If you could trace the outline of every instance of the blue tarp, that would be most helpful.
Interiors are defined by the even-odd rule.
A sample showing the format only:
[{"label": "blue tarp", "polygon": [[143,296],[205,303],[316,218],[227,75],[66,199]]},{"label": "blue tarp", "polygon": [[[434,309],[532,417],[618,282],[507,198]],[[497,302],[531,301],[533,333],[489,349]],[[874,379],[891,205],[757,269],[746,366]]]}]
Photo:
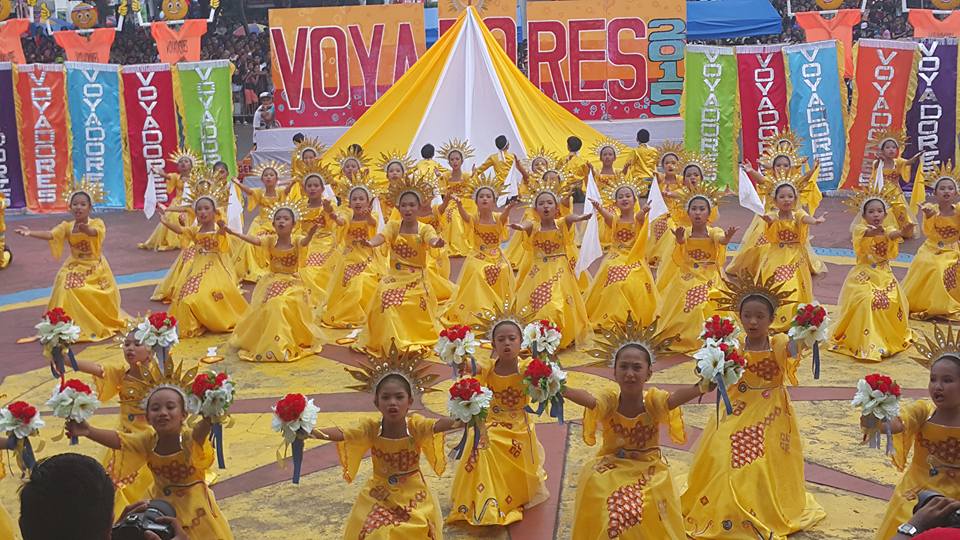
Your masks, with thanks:
[{"label": "blue tarp", "polygon": [[770,3],[769,0],[700,0],[702,1],[687,1],[687,40],[705,40],[777,34],[782,34],[782,17]]}]

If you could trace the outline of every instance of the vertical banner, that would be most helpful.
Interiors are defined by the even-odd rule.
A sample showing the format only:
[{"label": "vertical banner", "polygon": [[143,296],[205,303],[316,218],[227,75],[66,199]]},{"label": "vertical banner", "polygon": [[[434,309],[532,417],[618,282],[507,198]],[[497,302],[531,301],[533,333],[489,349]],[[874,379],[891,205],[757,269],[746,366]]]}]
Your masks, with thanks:
[{"label": "vertical banner", "polygon": [[121,84],[119,66],[112,64],[66,62],[67,86],[67,99],[71,121],[73,178],[86,178],[90,181],[103,184],[106,199],[98,206],[120,208],[132,208],[132,191],[127,185],[129,162],[126,146],[125,116],[121,96]]},{"label": "vertical banner", "polygon": [[851,120],[847,135],[847,153],[843,176],[843,187],[848,189],[868,184],[871,180],[872,162],[877,158],[877,147],[870,139],[882,131],[903,129],[906,113],[916,88],[916,70],[920,53],[915,42],[862,39],[855,45],[854,54],[855,72],[853,97],[850,114]]},{"label": "vertical banner", "polygon": [[14,76],[17,122],[20,127],[21,157],[27,207],[33,212],[51,212],[67,210],[67,203],[61,199],[71,171],[70,144],[70,124],[66,101],[65,68],[59,64],[29,64],[14,66]]},{"label": "vertical banner", "polygon": [[175,66],[174,76],[175,94],[179,113],[184,130],[185,145],[201,154],[205,162],[212,165],[216,161],[226,162],[232,178],[237,175],[236,142],[234,133],[231,80],[234,69],[233,64],[228,60],[211,60],[191,63],[180,63]]},{"label": "vertical banner", "polygon": [[484,23],[493,34],[503,50],[507,53],[513,63],[517,63],[517,45],[518,41],[517,20],[517,0],[484,0],[480,2],[472,2],[472,0],[449,0],[438,3],[439,35],[443,35],[454,23],[461,13],[466,10],[469,5],[473,5],[478,11]]},{"label": "vertical banner", "polygon": [[923,39],[918,43],[921,56],[917,73],[917,88],[912,106],[908,111],[906,121],[908,139],[904,154],[910,157],[922,151],[922,167],[928,172],[948,162],[956,163],[958,47],[957,38],[941,39]]},{"label": "vertical banner", "polygon": [[0,190],[8,202],[11,208],[23,208],[26,204],[21,165],[12,66],[9,62],[0,62]]},{"label": "vertical banner", "polygon": [[820,163],[819,175],[817,179],[820,188],[824,190],[834,190],[838,188],[841,179],[846,153],[846,131],[845,127],[847,103],[846,86],[842,76],[843,62],[842,52],[836,41],[831,40],[785,46],[783,50],[786,58],[790,84],[789,113],[791,130],[803,138],[802,156],[807,157],[811,165],[815,160]]},{"label": "vertical banner", "polygon": [[554,0],[556,1],[527,1],[528,74],[534,85],[582,120],[630,119],[675,116],[680,113],[680,96],[683,86],[684,45],[686,37],[686,0],[659,0],[651,3],[632,0]]},{"label": "vertical banner", "polygon": [[167,162],[166,158],[177,150],[178,144],[178,127],[175,109],[172,75],[169,64],[147,64],[122,67],[123,97],[125,106],[130,162],[131,190],[133,194],[133,208],[143,209],[145,192],[152,176],[157,202],[168,203],[168,196],[165,176],[156,173],[157,169],[175,172],[176,166]]},{"label": "vertical banner", "polygon": [[695,45],[687,45],[685,59],[689,76],[685,78],[681,109],[684,122],[684,143],[687,150],[701,153],[715,160],[717,167],[717,178],[706,178],[721,186],[734,188],[737,182],[738,150],[736,135],[739,131],[738,90],[737,63],[733,48]]},{"label": "vertical banner", "polygon": [[736,46],[742,131],[743,159],[756,163],[762,150],[762,139],[774,136],[788,129],[787,89],[784,57],[781,45]]}]

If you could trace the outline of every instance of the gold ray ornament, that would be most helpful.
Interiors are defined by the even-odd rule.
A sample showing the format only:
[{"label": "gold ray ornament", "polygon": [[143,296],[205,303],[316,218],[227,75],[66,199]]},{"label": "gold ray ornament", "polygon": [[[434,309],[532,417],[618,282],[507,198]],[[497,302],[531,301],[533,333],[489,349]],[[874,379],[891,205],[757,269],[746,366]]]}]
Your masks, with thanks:
[{"label": "gold ray ornament", "polygon": [[514,302],[508,300],[491,308],[487,308],[475,314],[478,322],[473,325],[474,330],[480,335],[485,336],[488,341],[493,341],[493,330],[500,324],[504,322],[511,322],[516,324],[520,328],[521,332],[529,323],[533,322],[534,312],[530,306],[524,306],[518,309]]},{"label": "gold ray ornament", "polygon": [[627,149],[623,144],[616,140],[608,137],[602,137],[596,141],[592,146],[592,150],[598,159],[601,157],[602,149],[609,148],[613,149],[616,157],[621,155]]},{"label": "gold ray ornament", "polygon": [[89,197],[91,205],[101,203],[105,200],[106,194],[102,182],[89,180],[85,175],[79,181],[74,178],[70,184],[68,189],[63,192],[65,202],[69,205],[76,194],[83,193]]},{"label": "gold ray ornament", "polygon": [[661,169],[663,166],[663,160],[668,156],[672,155],[677,158],[678,165],[685,161],[686,152],[681,142],[667,140],[655,147],[657,151],[657,164]]},{"label": "gold ray ornament", "polygon": [[533,172],[542,167],[535,166],[535,163],[542,160],[548,164],[555,163],[560,160],[560,156],[554,152],[547,150],[545,147],[541,146],[528,155],[527,159],[523,160],[524,168],[528,171]]},{"label": "gold ray ornament", "polygon": [[154,392],[161,389],[171,389],[179,393],[183,397],[185,410],[192,383],[197,374],[199,366],[184,370],[183,362],[174,363],[172,357],[168,356],[162,361],[162,367],[154,361],[144,363],[132,369],[136,374],[126,376],[126,384],[121,388],[120,400],[141,410],[146,410],[147,401]]},{"label": "gold ray ornament", "polygon": [[649,190],[650,182],[644,179],[637,177],[629,177],[617,172],[613,180],[607,181],[601,181],[599,186],[602,202],[606,205],[612,205],[616,203],[616,197],[618,192],[623,188],[627,188],[631,190],[637,203],[641,197],[646,196]]},{"label": "gold ray ornament", "polygon": [[952,324],[946,324],[947,332],[943,331],[940,325],[934,324],[934,330],[932,340],[929,333],[922,333],[925,343],[923,343],[918,339],[914,341],[914,346],[919,355],[912,357],[913,360],[928,370],[931,369],[933,364],[942,357],[949,356],[956,358],[960,358],[960,332],[955,332]]},{"label": "gold ray ornament", "polygon": [[907,142],[907,137],[905,131],[901,130],[896,130],[888,129],[876,133],[870,140],[870,143],[875,144],[878,157],[884,143],[888,141],[892,141],[897,145],[898,151],[898,158]]},{"label": "gold ray ornament", "polygon": [[482,189],[488,189],[492,191],[495,199],[505,195],[505,187],[501,181],[494,175],[488,175],[477,172],[469,177],[460,188],[459,192],[469,194],[472,199],[476,199],[478,192]]},{"label": "gold ray ornament", "polygon": [[308,150],[311,150],[315,153],[317,161],[323,156],[327,149],[328,148],[316,138],[306,137],[295,146],[293,153],[295,161],[303,161],[303,153]]},{"label": "gold ray ornament", "polygon": [[361,384],[348,385],[347,388],[370,393],[374,393],[382,380],[389,375],[399,375],[407,381],[415,395],[422,395],[429,392],[437,391],[433,386],[439,379],[439,375],[431,373],[431,364],[425,360],[427,353],[423,351],[408,348],[402,351],[397,347],[395,339],[391,339],[391,343],[388,353],[385,357],[379,357],[368,354],[364,360],[359,361],[356,368],[343,368]]},{"label": "gold ray ornament", "polygon": [[751,297],[760,296],[770,303],[775,311],[781,306],[796,302],[790,299],[795,290],[784,290],[784,284],[776,282],[775,277],[772,275],[764,280],[760,275],[755,279],[751,276],[730,276],[725,281],[726,286],[720,289],[720,295],[716,300],[718,311],[727,311],[739,314],[742,304]]},{"label": "gold ray ornament", "polygon": [[302,216],[309,211],[309,207],[307,201],[301,198],[301,199],[278,200],[274,202],[266,208],[266,213],[270,216],[270,220],[273,221],[280,210],[288,210],[293,214],[294,222],[297,223],[301,222]]},{"label": "gold ray ornament", "polygon": [[773,169],[775,160],[780,157],[788,158],[791,168],[800,168],[802,161],[802,157],[798,154],[803,144],[802,138],[793,131],[788,130],[760,140],[764,148],[759,157],[759,164],[766,169]]},{"label": "gold ray ornament", "polygon": [[347,162],[353,160],[358,164],[358,169],[362,170],[369,167],[369,160],[362,150],[358,146],[350,145],[348,147],[340,150],[334,159],[339,165],[342,171]]},{"label": "gold ray ornament", "polygon": [[262,162],[254,167],[251,171],[251,175],[258,178],[262,177],[263,173],[268,170],[272,170],[276,173],[278,178],[285,178],[291,175],[290,167],[283,163],[273,160]]},{"label": "gold ray ornament", "polygon": [[862,215],[864,208],[870,201],[877,200],[881,201],[888,212],[899,197],[899,193],[896,186],[890,184],[886,184],[878,190],[872,181],[868,186],[856,188],[850,197],[843,199],[843,202],[851,212],[857,215]]},{"label": "gold ray ornament", "polygon": [[433,199],[437,187],[435,183],[425,175],[418,174],[414,171],[411,171],[398,180],[390,182],[388,188],[388,199],[386,203],[393,206],[399,206],[400,199],[404,194],[411,193],[415,194],[418,198],[421,205],[428,203]]},{"label": "gold ray ornament", "polygon": [[398,149],[395,149],[389,152],[382,153],[377,165],[385,174],[389,166],[394,163],[400,164],[405,174],[411,171],[415,168],[415,162],[409,156],[407,153]]},{"label": "gold ray ornament", "polygon": [[442,145],[438,152],[440,156],[449,162],[451,153],[456,152],[460,153],[463,160],[474,157],[475,153],[475,149],[470,145],[468,141],[454,138]]},{"label": "gold ray ornament", "polygon": [[702,181],[693,187],[683,186],[676,193],[677,197],[668,200],[668,204],[672,205],[676,211],[686,213],[691,203],[696,199],[703,199],[707,200],[711,210],[718,205],[723,191],[718,187],[711,183]]},{"label": "gold ray ornament", "polygon": [[568,178],[567,174],[563,166],[562,160],[558,160],[548,163],[547,167],[538,167],[527,181],[527,192],[521,195],[522,202],[532,205],[541,194],[548,193],[554,196],[558,203],[570,197],[578,183],[575,179]]},{"label": "gold ray ornament", "polygon": [[318,160],[311,164],[301,163],[293,173],[292,179],[302,185],[307,178],[311,176],[318,176],[324,185],[334,186],[335,182],[335,175],[332,169],[326,164]]},{"label": "gold ray ornament", "polygon": [[704,154],[686,152],[680,162],[679,172],[679,176],[683,177],[688,167],[693,166],[699,168],[702,178],[702,182],[713,182],[716,176],[716,161]]},{"label": "gold ray ornament", "polygon": [[350,196],[356,189],[360,189],[367,193],[369,199],[371,200],[382,195],[383,191],[382,184],[370,177],[369,170],[365,169],[361,169],[352,179],[343,178],[335,187],[337,196],[348,205]]},{"label": "gold ray ornament", "polygon": [[784,186],[790,186],[793,190],[797,198],[809,187],[810,181],[810,177],[801,173],[799,169],[791,167],[781,171],[770,168],[763,177],[763,181],[759,182],[757,188],[761,195],[767,198],[771,203],[775,200],[777,191]]},{"label": "gold ray ornament", "polygon": [[955,166],[949,162],[948,162],[925,173],[925,185],[932,189],[935,189],[940,180],[948,179],[952,181],[956,188],[960,183],[960,167]]},{"label": "gold ray ornament", "polygon": [[596,348],[590,351],[589,355],[599,360],[590,365],[613,367],[617,354],[626,346],[639,346],[648,353],[651,365],[655,363],[657,355],[666,351],[669,346],[678,336],[664,337],[658,332],[659,316],[650,325],[643,325],[635,319],[629,311],[625,322],[614,322],[611,326],[601,328],[596,339]]},{"label": "gold ray ornament", "polygon": [[185,182],[186,187],[183,200],[186,205],[193,207],[201,198],[208,198],[214,201],[215,207],[220,208],[225,208],[228,202],[229,196],[229,183],[224,179],[218,178],[210,168],[202,167],[193,171],[190,176]]},{"label": "gold ray ornament", "polygon": [[204,164],[202,157],[194,151],[186,148],[180,147],[168,156],[168,161],[174,164],[179,164],[180,161],[185,159],[190,161],[191,165],[194,167],[198,167]]}]

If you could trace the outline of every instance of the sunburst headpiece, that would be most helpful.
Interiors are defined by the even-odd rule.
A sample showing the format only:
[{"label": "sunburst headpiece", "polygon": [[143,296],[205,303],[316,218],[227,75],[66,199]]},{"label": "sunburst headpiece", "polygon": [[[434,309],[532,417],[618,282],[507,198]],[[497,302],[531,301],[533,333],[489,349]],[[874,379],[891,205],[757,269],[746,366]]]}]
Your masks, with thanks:
[{"label": "sunburst headpiece", "polygon": [[935,362],[941,358],[948,356],[954,357],[960,359],[960,332],[954,332],[953,325],[948,324],[945,333],[938,324],[934,324],[933,340],[928,333],[922,334],[926,343],[923,343],[918,339],[914,341],[914,346],[919,355],[911,358],[916,362],[929,370]]},{"label": "sunburst headpiece", "polygon": [[766,196],[769,201],[775,200],[777,191],[784,186],[790,186],[798,197],[809,186],[810,177],[801,173],[798,169],[792,167],[787,169],[778,171],[774,169],[769,170],[760,186],[761,195]]},{"label": "sunburst headpiece", "polygon": [[95,204],[103,202],[107,196],[102,182],[89,180],[87,177],[82,177],[79,181],[74,177],[68,189],[63,192],[65,202],[69,205],[74,196],[79,193],[83,193],[89,197],[91,204]]},{"label": "sunburst headpiece", "polygon": [[557,162],[560,158],[556,153],[549,150],[542,146],[541,146],[529,154],[528,155],[527,159],[523,161],[523,164],[528,171],[534,171],[539,168],[534,166],[535,162],[542,160],[549,164]]},{"label": "sunburst headpiece", "polygon": [[161,389],[171,389],[179,393],[184,400],[185,408],[187,404],[187,394],[198,371],[198,366],[185,370],[182,362],[175,363],[171,357],[167,356],[163,361],[162,366],[157,362],[145,362],[134,368],[136,375],[128,375],[120,392],[120,400],[142,410],[146,409],[147,401],[152,394]]},{"label": "sunburst headpiece", "polygon": [[899,198],[899,193],[897,187],[892,184],[885,184],[882,188],[878,189],[872,181],[869,185],[855,189],[850,197],[842,200],[851,212],[858,215],[862,215],[864,208],[870,201],[877,200],[881,202],[888,211]]},{"label": "sunburst headpiece", "polygon": [[677,191],[678,197],[670,200],[674,206],[683,205],[678,209],[685,213],[689,208],[692,202],[697,199],[703,199],[707,201],[711,209],[718,205],[722,193],[720,188],[708,182],[702,181],[692,187],[684,186]]},{"label": "sunburst headpiece", "polygon": [[762,140],[763,148],[759,158],[760,164],[767,169],[772,169],[777,158],[784,157],[788,159],[791,167],[795,168],[800,166],[802,159],[799,152],[803,144],[803,139],[793,131],[787,130],[773,136],[767,137]]},{"label": "sunburst headpiece", "polygon": [[313,150],[318,160],[323,156],[327,149],[325,145],[315,138],[306,137],[297,144],[294,149],[294,154],[295,160],[303,160],[303,153],[308,150]]},{"label": "sunburst headpiece", "polygon": [[952,181],[955,186],[960,186],[960,168],[948,162],[943,164],[936,168],[933,168],[925,174],[925,184],[932,189],[935,189],[940,180],[948,179]]},{"label": "sunburst headpiece", "polygon": [[385,174],[389,166],[394,163],[400,164],[405,174],[413,170],[415,166],[415,162],[410,157],[407,152],[396,149],[382,154],[378,162],[378,166]]},{"label": "sunburst headpiece", "polygon": [[278,178],[285,178],[290,176],[291,172],[290,167],[283,163],[273,160],[269,160],[260,163],[251,170],[251,175],[259,178],[268,170],[272,170],[277,173]]},{"label": "sunburst headpiece", "polygon": [[193,173],[185,182],[186,186],[183,198],[184,203],[192,207],[201,199],[207,198],[213,201],[216,207],[224,207],[227,205],[229,196],[229,187],[227,181],[216,176],[211,169],[204,167]]},{"label": "sunburst headpiece", "polygon": [[358,145],[349,145],[348,147],[340,150],[335,158],[341,169],[343,169],[348,161],[356,161],[359,169],[363,169],[369,166],[369,161],[366,155]]},{"label": "sunburst headpiece", "polygon": [[701,176],[704,181],[711,182],[716,178],[716,161],[709,156],[699,153],[685,152],[680,161],[679,174],[682,177],[689,166],[696,166],[701,172]]},{"label": "sunburst headpiece", "polygon": [[595,142],[592,146],[593,151],[599,160],[602,150],[609,147],[614,150],[615,157],[623,153],[626,149],[623,144],[616,140],[606,137],[602,137]]},{"label": "sunburst headpiece", "polygon": [[554,196],[558,202],[571,197],[576,181],[569,178],[561,160],[550,161],[547,166],[537,168],[527,183],[527,193],[521,196],[523,202],[532,205],[541,194],[548,193]]},{"label": "sunburst headpiece", "polygon": [[418,198],[421,205],[431,201],[434,197],[436,189],[436,184],[426,175],[412,171],[403,175],[400,179],[390,182],[388,188],[388,200],[386,201],[389,205],[398,206],[400,199],[404,194],[411,193],[415,194]]},{"label": "sunburst headpiece", "polygon": [[324,185],[333,185],[335,183],[335,175],[328,165],[318,160],[310,165],[304,164],[296,168],[293,174],[293,179],[297,182],[301,184],[310,176],[319,176]]},{"label": "sunburst headpiece", "polygon": [[658,318],[648,325],[644,325],[635,319],[629,311],[625,322],[614,322],[611,326],[601,328],[600,335],[596,340],[597,347],[589,352],[590,356],[599,360],[593,364],[613,367],[614,363],[619,352],[627,346],[639,346],[648,353],[651,365],[656,362],[657,355],[665,351],[677,336],[665,337],[658,331]]},{"label": "sunburst headpiece", "polygon": [[454,138],[442,145],[439,150],[439,155],[449,162],[451,153],[456,152],[460,153],[463,160],[474,157],[475,149],[470,145],[468,141]]},{"label": "sunburst headpiece", "polygon": [[267,207],[266,211],[272,221],[280,210],[287,210],[292,213],[295,223],[299,223],[306,212],[310,210],[306,200],[302,198],[295,199],[291,198],[284,200],[278,199]]},{"label": "sunburst headpiece", "polygon": [[186,159],[190,161],[192,166],[196,167],[203,164],[203,158],[193,150],[181,147],[168,156],[168,161],[174,164],[178,164],[181,160]]},{"label": "sunburst headpiece", "polygon": [[732,276],[725,280],[726,286],[721,288],[720,295],[716,300],[717,310],[739,313],[744,302],[752,297],[761,297],[770,303],[775,311],[782,305],[796,302],[790,299],[795,290],[784,290],[784,284],[776,281],[775,276],[772,275],[765,280],[760,275],[755,279],[749,276]]},{"label": "sunburst headpiece", "polygon": [[505,194],[505,188],[502,181],[497,178],[496,175],[488,175],[477,172],[471,175],[462,187],[461,193],[468,194],[474,200],[481,189],[488,189],[492,191],[495,198],[499,198]]},{"label": "sunburst headpiece", "polygon": [[515,324],[522,330],[532,321],[535,314],[530,306],[524,306],[518,309],[515,303],[508,300],[496,305],[492,308],[487,308],[475,315],[478,322],[472,326],[480,335],[486,336],[486,340],[493,341],[493,330],[502,323],[507,322],[511,322]]},{"label": "sunburst headpiece", "polygon": [[618,172],[612,180],[601,182],[600,189],[601,198],[605,204],[613,204],[616,202],[617,194],[622,188],[627,188],[631,190],[634,196],[637,201],[648,193],[650,183],[642,178],[625,176]]},{"label": "sunburst headpiece", "polygon": [[350,179],[343,178],[335,187],[337,196],[343,201],[349,201],[350,195],[355,189],[360,189],[367,193],[369,200],[381,195],[383,190],[381,184],[372,179],[367,169],[362,169]]},{"label": "sunburst headpiece", "polygon": [[674,141],[665,141],[656,147],[657,153],[657,165],[661,167],[663,166],[663,160],[668,156],[672,155],[677,158],[678,164],[683,162],[686,152],[682,143]]},{"label": "sunburst headpiece", "polygon": [[376,392],[377,387],[384,378],[391,375],[399,375],[407,381],[415,395],[421,395],[428,392],[437,391],[433,386],[439,379],[438,375],[430,372],[431,366],[425,359],[427,354],[421,350],[407,349],[402,351],[397,347],[395,339],[391,339],[391,344],[387,355],[383,357],[368,355],[366,359],[359,361],[356,369],[343,368],[361,384],[347,386],[347,388],[372,393]]},{"label": "sunburst headpiece", "polygon": [[896,130],[888,129],[876,133],[870,140],[870,142],[876,145],[876,150],[878,153],[885,142],[892,141],[896,143],[898,148],[902,151],[907,141],[907,137],[905,131],[901,130]]}]

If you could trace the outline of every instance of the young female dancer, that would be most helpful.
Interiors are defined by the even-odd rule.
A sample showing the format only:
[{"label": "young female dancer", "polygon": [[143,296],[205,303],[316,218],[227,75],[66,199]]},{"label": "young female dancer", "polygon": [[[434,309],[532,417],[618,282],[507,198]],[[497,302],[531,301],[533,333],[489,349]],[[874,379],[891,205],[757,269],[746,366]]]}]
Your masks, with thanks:
[{"label": "young female dancer", "polygon": [[[260,209],[247,231],[248,235],[260,237],[273,234],[270,218],[267,214],[266,210],[285,198],[285,194],[278,186],[281,177],[287,178],[290,172],[286,165],[277,162],[269,161],[261,164],[252,171],[251,176],[260,178],[263,188],[251,188],[233,179],[234,184],[247,196],[247,210]],[[251,245],[247,244],[240,251],[235,262],[236,275],[241,280],[256,283],[267,271],[270,262],[262,258],[262,252]],[[294,185],[290,183],[288,190]]]},{"label": "young female dancer", "polygon": [[[876,173],[877,167],[882,167],[884,182],[884,186],[889,186],[896,192],[896,197],[892,202],[887,225],[908,232],[907,238],[912,238],[917,223],[914,213],[910,211],[902,189],[902,184],[911,183],[911,169],[923,153],[919,152],[907,160],[900,157],[906,141],[906,137],[904,131],[885,131],[877,134],[870,142],[877,144],[877,159],[874,163],[871,181]],[[923,190],[925,186],[919,185],[912,188]],[[908,229],[904,228],[909,224],[915,227]],[[918,193],[918,198],[923,193]]]},{"label": "young female dancer", "polygon": [[[682,186],[682,176],[679,171],[680,163],[686,159],[682,144],[667,141],[657,147],[658,155],[657,162],[659,169],[654,176],[665,202],[671,194],[679,190]],[[652,271],[657,272],[661,263],[671,258],[675,247],[675,236],[671,233],[678,226],[669,212],[656,218],[651,224],[650,238],[647,243],[645,256]]]},{"label": "young female dancer", "polygon": [[333,173],[324,165],[303,166],[300,171],[301,176],[295,177],[295,181],[301,186],[306,200],[306,208],[302,217],[297,223],[301,231],[316,230],[308,247],[306,258],[298,272],[311,292],[311,301],[314,308],[321,306],[326,302],[328,286],[332,272],[337,262],[334,255],[337,251],[336,233],[338,228],[346,223],[337,214],[334,207],[336,201],[325,198],[326,186],[333,181]]},{"label": "young female dancer", "polygon": [[[560,158],[555,154],[541,147],[529,156],[529,160],[521,160],[514,154],[514,162],[521,175],[522,181],[517,190],[518,196],[529,194],[529,183],[531,178],[551,168],[551,164],[557,163]],[[515,232],[510,238],[506,249],[505,254],[514,271],[529,265],[529,259],[531,255],[524,247],[524,235]],[[527,207],[523,213],[523,220],[532,221],[536,220],[536,213],[533,208]],[[561,207],[561,214],[568,210]]]},{"label": "young female dancer", "polygon": [[[168,174],[161,168],[154,169],[153,173],[164,178],[167,196],[163,204],[166,208],[176,208],[182,205],[182,201],[185,182],[190,178],[194,171],[204,166],[203,160],[197,153],[187,149],[179,149],[169,157],[169,161],[176,164],[177,172]],[[180,238],[168,228],[159,223],[145,242],[138,244],[138,248],[159,251],[167,251],[181,248]],[[181,224],[186,225],[186,220]]]},{"label": "young female dancer", "polygon": [[[468,195],[467,188],[470,183],[471,175],[462,170],[465,160],[474,157],[474,149],[468,142],[457,139],[453,139],[440,147],[440,156],[444,158],[450,166],[450,170],[442,173],[439,179],[439,186],[440,192],[446,195],[461,197]],[[441,233],[447,243],[447,255],[465,257],[474,252],[471,242],[473,236],[467,224],[463,219],[461,213],[449,204],[444,216],[447,226]],[[477,206],[472,197],[460,201],[468,215],[474,215],[477,211]]]},{"label": "young female dancer", "polygon": [[357,182],[359,180],[358,175],[364,173],[369,174],[368,165],[368,160],[360,146],[355,144],[351,144],[346,148],[341,150],[335,158],[335,162],[339,165],[339,171],[337,181],[335,187],[339,190],[349,183]]},{"label": "young female dancer", "polygon": [[280,184],[287,197],[294,199],[302,199],[305,195],[302,184],[296,181],[297,178],[304,178],[308,170],[315,170],[321,167],[320,159],[326,151],[326,146],[321,143],[316,138],[304,138],[295,147],[292,155],[290,171],[290,185]]}]

